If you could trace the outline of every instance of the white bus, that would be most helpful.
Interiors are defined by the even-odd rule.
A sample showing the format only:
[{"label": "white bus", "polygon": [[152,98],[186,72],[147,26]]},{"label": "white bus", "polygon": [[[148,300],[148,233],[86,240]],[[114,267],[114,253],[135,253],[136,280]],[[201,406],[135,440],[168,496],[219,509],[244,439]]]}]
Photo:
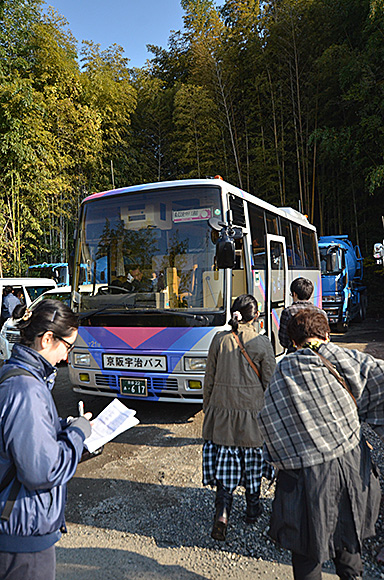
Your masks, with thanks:
[{"label": "white bus", "polygon": [[[279,320],[284,307],[290,303],[289,287],[292,280],[302,275],[314,282],[314,303],[321,307],[321,277],[316,231],[305,216],[294,210],[278,208],[219,179],[220,178],[163,182],[140,185],[94,194],[82,201],[75,254],[72,306],[80,315],[79,339],[70,359],[70,378],[76,392],[117,397],[173,402],[201,402],[205,363],[210,342],[216,332],[228,327],[231,303],[239,294],[252,293],[259,302],[260,316],[256,324],[271,338],[277,358],[284,352],[278,341]],[[81,266],[87,265],[88,294],[80,294]]]}]

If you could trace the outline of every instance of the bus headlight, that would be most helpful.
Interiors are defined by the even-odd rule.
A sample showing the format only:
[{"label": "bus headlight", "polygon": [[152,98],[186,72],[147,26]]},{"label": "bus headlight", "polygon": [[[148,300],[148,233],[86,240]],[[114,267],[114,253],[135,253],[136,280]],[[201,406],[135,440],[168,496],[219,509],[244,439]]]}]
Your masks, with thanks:
[{"label": "bus headlight", "polygon": [[206,357],[184,357],[184,367],[185,371],[200,372],[204,372],[206,368]]},{"label": "bus headlight", "polygon": [[76,366],[89,367],[91,363],[91,358],[89,353],[74,353],[73,358],[75,367]]}]

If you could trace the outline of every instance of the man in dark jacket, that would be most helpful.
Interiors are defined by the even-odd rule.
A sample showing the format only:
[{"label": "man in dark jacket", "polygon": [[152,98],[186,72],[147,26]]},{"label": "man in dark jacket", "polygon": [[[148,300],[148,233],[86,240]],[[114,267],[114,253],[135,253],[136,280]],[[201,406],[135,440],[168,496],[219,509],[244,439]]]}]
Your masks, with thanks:
[{"label": "man in dark jacket", "polygon": [[326,315],[326,313],[309,301],[315,288],[314,287],[312,281],[306,278],[300,277],[292,281],[290,288],[293,303],[284,309],[280,318],[279,333],[279,341],[282,346],[287,349],[287,353],[294,352],[296,349],[288,335],[288,324],[291,319],[296,313],[305,308],[312,307],[313,309]]}]

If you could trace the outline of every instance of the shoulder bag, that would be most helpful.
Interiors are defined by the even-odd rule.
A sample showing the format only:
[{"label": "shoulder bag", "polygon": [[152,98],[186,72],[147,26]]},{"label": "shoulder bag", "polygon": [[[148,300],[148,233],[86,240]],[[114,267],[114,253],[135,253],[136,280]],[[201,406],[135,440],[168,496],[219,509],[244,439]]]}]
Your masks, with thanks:
[{"label": "shoulder bag", "polygon": [[235,338],[236,342],[237,342],[242,353],[250,365],[257,375],[260,381],[261,381],[261,375],[259,371],[254,363],[248,354],[244,346],[241,342],[239,336],[234,332],[236,331],[232,331],[232,333]]},{"label": "shoulder bag", "polygon": [[353,400],[356,407],[358,408],[357,402],[356,399],[349,388],[346,381],[345,380],[340,374],[337,370],[335,366],[325,357],[318,352],[314,350],[313,350],[320,358],[324,364],[342,386],[349,394]]},{"label": "shoulder bag", "polygon": [[[345,379],[340,374],[337,370],[335,366],[325,357],[318,352],[314,350],[318,356],[319,356],[323,363],[326,367],[333,375],[341,385],[349,394],[353,400],[356,407],[358,410],[358,405],[356,399],[349,388]],[[371,451],[373,448],[371,444],[366,440],[366,444]],[[374,466],[373,462],[372,463]]]}]

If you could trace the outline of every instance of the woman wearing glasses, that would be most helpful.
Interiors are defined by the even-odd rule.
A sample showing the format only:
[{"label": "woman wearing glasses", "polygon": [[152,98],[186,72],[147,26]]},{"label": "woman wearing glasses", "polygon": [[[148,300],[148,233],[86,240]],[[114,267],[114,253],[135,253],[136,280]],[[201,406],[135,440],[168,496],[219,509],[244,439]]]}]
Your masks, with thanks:
[{"label": "woman wearing glasses", "polygon": [[47,299],[39,303],[32,312],[24,306],[17,306],[17,326],[20,330],[21,342],[14,345],[11,357],[2,367],[0,373],[0,580],[55,580],[55,545],[65,528],[64,513],[66,494],[66,484],[73,476],[83,451],[83,440],[91,434],[90,413],[78,418],[59,419],[51,393],[56,377],[56,364],[66,359],[77,337],[78,319],[69,307],[60,301]]}]

